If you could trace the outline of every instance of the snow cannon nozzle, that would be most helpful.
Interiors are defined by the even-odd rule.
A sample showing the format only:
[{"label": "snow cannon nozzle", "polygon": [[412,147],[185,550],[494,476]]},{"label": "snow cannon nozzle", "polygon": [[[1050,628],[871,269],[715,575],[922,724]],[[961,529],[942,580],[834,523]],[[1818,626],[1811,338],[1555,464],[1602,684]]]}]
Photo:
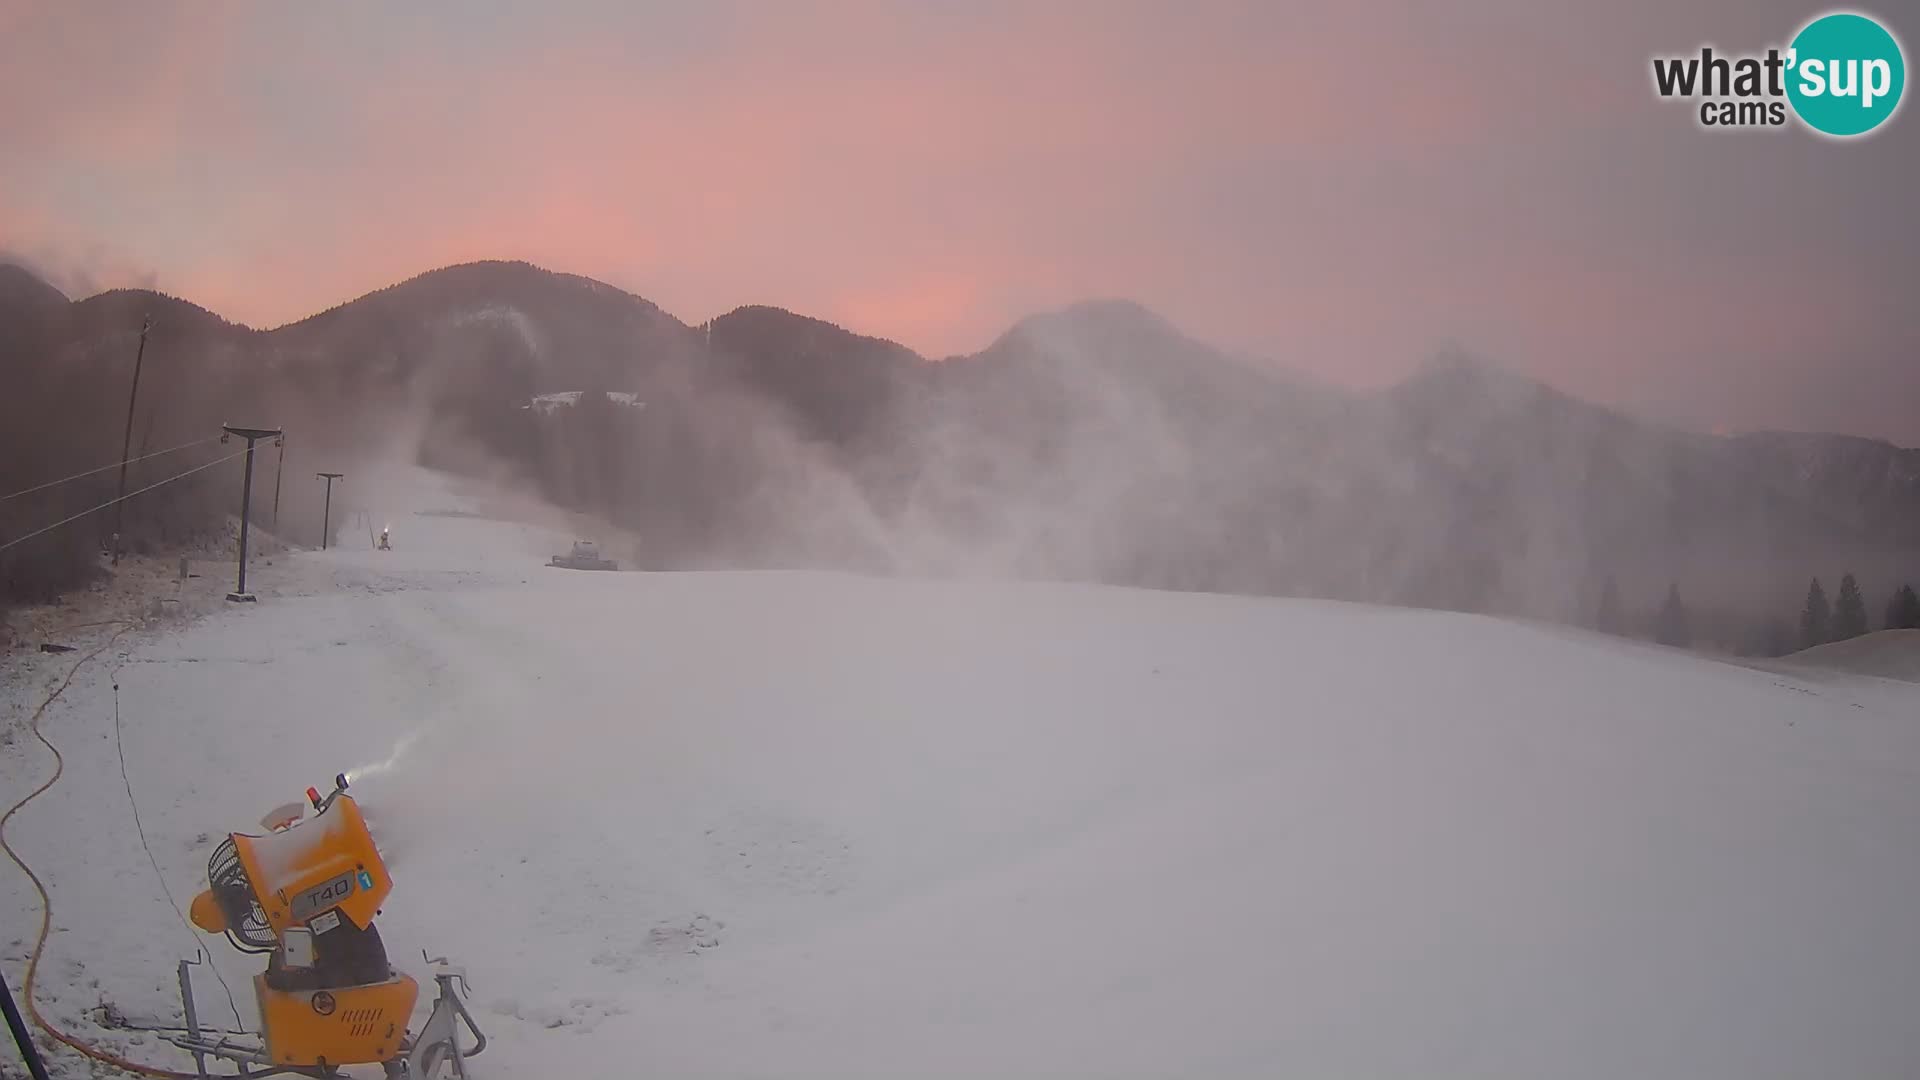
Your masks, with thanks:
[{"label": "snow cannon nozzle", "polygon": [[348,781],[346,773],[340,773],[335,776],[335,787],[328,795],[323,798],[315,787],[306,788],[306,795],[309,801],[317,811],[324,811],[333,801],[337,797],[348,789]]}]

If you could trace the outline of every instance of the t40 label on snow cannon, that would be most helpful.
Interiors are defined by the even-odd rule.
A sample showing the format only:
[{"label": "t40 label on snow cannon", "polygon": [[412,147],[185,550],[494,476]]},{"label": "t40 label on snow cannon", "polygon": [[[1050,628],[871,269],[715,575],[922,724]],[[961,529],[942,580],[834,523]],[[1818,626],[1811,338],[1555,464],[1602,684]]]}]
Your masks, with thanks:
[{"label": "t40 label on snow cannon", "polygon": [[290,919],[295,922],[305,922],[313,915],[336,905],[352,894],[356,885],[354,873],[350,871],[314,888],[295,895],[290,903]]}]

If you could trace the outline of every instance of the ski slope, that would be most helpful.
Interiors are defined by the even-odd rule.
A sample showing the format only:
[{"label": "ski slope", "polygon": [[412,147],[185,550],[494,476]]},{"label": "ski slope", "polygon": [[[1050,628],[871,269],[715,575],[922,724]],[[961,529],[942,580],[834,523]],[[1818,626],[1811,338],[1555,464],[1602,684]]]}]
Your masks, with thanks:
[{"label": "ski slope", "polygon": [[[424,979],[421,947],[465,963],[490,1049],[473,1063],[480,1077],[1309,1077],[1892,1078],[1920,1073],[1920,686],[1860,676],[1805,681],[1612,639],[1473,616],[1324,603],[1022,583],[889,581],[818,573],[579,574],[539,565],[571,537],[507,520],[420,473],[372,514],[393,524],[395,552],[350,547],[283,558],[255,575],[261,599],[164,632],[129,636],[83,670],[44,721],[68,771],[9,831],[55,894],[41,1003],[69,1027],[147,1062],[187,1064],[152,1038],[93,1028],[87,1013],[104,999],[129,1016],[171,1014],[174,963],[193,948],[138,843],[114,747],[112,679],[118,675],[128,775],[155,858],[181,905],[201,886],[212,842],[347,768],[398,881],[380,924],[396,963]],[[0,873],[5,973],[17,988],[38,907],[11,867]],[[24,793],[51,769],[38,745],[17,736],[5,747],[0,789]],[[8,704],[12,730],[72,658],[36,658]],[[253,960],[202,937],[247,1014]],[[203,1015],[227,1013],[218,984],[200,979]],[[93,1075],[62,1052],[63,1076]]]}]

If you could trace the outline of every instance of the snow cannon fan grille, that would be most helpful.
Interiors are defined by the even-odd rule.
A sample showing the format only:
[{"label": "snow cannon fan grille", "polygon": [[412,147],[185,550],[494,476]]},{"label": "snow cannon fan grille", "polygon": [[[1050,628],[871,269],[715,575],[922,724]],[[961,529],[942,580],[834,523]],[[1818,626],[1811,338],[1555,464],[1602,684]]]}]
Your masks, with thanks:
[{"label": "snow cannon fan grille", "polygon": [[230,837],[216,848],[208,863],[208,879],[217,902],[227,917],[226,936],[238,951],[252,953],[271,953],[278,945],[277,939],[256,896],[251,882],[239,857],[234,840]]}]

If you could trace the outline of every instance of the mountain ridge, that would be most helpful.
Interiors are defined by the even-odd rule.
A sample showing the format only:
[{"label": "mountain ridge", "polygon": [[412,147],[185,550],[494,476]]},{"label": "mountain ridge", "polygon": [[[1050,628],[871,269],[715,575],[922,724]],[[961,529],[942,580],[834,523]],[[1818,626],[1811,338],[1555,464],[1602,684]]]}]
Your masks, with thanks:
[{"label": "mountain ridge", "polygon": [[[934,364],[976,359],[1015,339],[1091,319],[1098,325],[1131,324],[1208,351],[1275,378],[1311,382],[1324,391],[1355,393],[1342,387],[1274,366],[1267,358],[1230,351],[1189,334],[1149,306],[1135,299],[1116,297],[1089,298],[1023,315],[978,351],[933,358],[884,336],[864,334],[826,319],[771,304],[746,303],[701,323],[686,323],[644,296],[589,276],[553,269],[519,259],[481,259],[432,268],[274,327],[256,328],[164,291],[139,287],[118,287],[71,299],[24,264],[0,261],[0,272],[25,281],[71,305],[136,307],[135,297],[163,307],[186,308],[192,317],[210,319],[233,329],[270,337],[298,330],[362,303],[403,293],[410,288],[482,274],[521,273],[585,287],[588,292],[631,302],[689,333],[730,318],[762,312],[777,313]],[[1496,377],[1517,385],[1542,388],[1563,399],[1653,425],[1732,441],[1752,437],[1863,440],[1901,451],[1916,450],[1880,436],[1803,429],[1755,428],[1722,434],[1647,420],[1619,407],[1598,403],[1561,389],[1548,382],[1466,350],[1451,348],[1435,352],[1398,380],[1380,389],[1391,391],[1434,378],[1436,374]]]},{"label": "mountain ridge", "polygon": [[[378,455],[520,477],[559,503],[604,514],[650,536],[656,565],[796,566],[1002,574],[1216,591],[1325,596],[1580,620],[1609,575],[1636,596],[1682,581],[1704,602],[1772,606],[1746,594],[1852,568],[1874,589],[1920,557],[1920,452],[1850,435],[1688,432],[1589,401],[1462,351],[1441,354],[1384,389],[1343,390],[1209,345],[1134,300],[1091,300],[1021,318],[979,352],[934,361],[901,344],[772,305],[743,305],[694,326],[612,284],[498,259],[435,269],[271,330],[253,329],[159,292],[117,289],[60,305],[12,273],[12,368],[30,370],[27,412],[67,417],[75,431],[118,431],[125,420],[121,386],[143,315],[156,312],[140,397],[153,445],[182,442],[233,417],[285,424],[299,469]],[[541,393],[631,392],[646,408],[537,410],[522,407]]]}]

